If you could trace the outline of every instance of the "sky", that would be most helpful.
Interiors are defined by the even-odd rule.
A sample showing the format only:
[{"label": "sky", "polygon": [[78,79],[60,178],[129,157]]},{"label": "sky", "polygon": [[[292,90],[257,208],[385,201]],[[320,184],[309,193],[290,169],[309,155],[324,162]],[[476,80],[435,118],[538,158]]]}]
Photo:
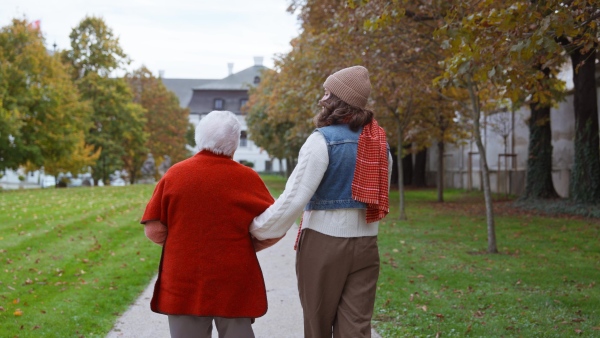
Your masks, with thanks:
[{"label": "sky", "polygon": [[40,20],[41,30],[45,38],[47,48],[52,49],[55,42],[58,49],[70,49],[69,33],[86,15],[102,17],[118,38],[122,48],[132,61],[130,71],[144,65],[156,75],[162,70],[165,78],[197,78],[218,79],[228,76],[228,63],[234,63],[233,71],[237,72],[254,65],[254,56],[264,57],[263,66],[272,67],[274,55],[289,52],[291,39],[300,34],[296,15],[286,12],[290,0],[171,0],[167,1],[145,0],[0,0],[0,27],[9,25],[13,18],[25,18],[29,21]]}]

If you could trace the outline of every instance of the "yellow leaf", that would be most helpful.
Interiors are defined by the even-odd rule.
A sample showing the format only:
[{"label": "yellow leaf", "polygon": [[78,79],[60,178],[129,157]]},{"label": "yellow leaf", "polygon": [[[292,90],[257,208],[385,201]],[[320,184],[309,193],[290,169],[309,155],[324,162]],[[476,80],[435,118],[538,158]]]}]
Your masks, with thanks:
[{"label": "yellow leaf", "polygon": [[12,314],[15,316],[22,316],[23,314],[23,313],[20,309],[16,309],[14,313]]}]

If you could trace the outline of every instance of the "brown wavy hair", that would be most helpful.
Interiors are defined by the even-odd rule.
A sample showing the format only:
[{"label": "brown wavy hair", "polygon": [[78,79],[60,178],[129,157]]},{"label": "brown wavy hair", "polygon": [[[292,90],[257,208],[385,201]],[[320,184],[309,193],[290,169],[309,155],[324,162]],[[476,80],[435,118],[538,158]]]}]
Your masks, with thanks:
[{"label": "brown wavy hair", "polygon": [[374,113],[370,110],[349,105],[333,94],[330,94],[329,98],[319,101],[319,105],[322,107],[322,111],[314,117],[313,121],[318,128],[331,125],[344,124],[348,124],[351,130],[356,131],[361,127],[370,123],[373,118]]}]

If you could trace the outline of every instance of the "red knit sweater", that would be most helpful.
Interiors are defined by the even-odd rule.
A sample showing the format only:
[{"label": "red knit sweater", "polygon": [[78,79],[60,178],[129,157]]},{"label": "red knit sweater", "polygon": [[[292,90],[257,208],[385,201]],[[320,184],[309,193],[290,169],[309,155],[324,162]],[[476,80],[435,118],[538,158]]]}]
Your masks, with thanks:
[{"label": "red knit sweater", "polygon": [[258,318],[267,312],[267,301],[264,281],[248,229],[252,220],[274,202],[262,180],[254,171],[224,156],[202,151],[194,156],[171,167],[157,185],[140,223],[158,219],[167,226],[168,233],[163,249],[158,276],[151,304],[152,311],[165,314],[178,315],[213,316],[232,318],[241,317]]}]

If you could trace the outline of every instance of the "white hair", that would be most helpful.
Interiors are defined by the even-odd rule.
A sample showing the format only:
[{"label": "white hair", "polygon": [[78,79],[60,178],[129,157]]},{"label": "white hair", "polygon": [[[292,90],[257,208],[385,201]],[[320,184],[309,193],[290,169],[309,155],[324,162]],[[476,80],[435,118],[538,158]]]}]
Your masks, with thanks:
[{"label": "white hair", "polygon": [[216,154],[232,156],[237,149],[239,143],[241,131],[241,124],[235,115],[229,111],[212,111],[201,119],[195,130],[195,141],[199,151],[208,150]]}]

